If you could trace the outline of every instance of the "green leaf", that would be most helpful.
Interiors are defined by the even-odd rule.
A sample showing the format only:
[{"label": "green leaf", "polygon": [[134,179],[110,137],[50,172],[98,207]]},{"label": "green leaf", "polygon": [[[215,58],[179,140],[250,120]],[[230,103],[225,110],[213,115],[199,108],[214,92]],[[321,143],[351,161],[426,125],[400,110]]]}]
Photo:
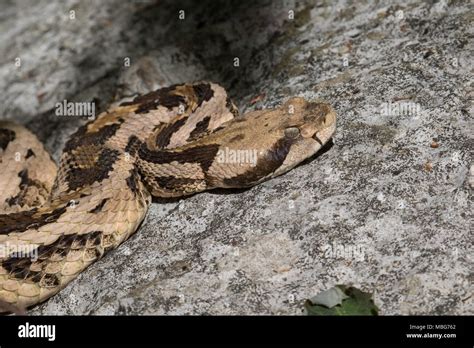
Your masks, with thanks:
[{"label": "green leaf", "polygon": [[342,303],[343,300],[349,298],[339,287],[334,287],[330,289],[322,292],[317,295],[309,300],[313,305],[321,305],[328,308],[331,308]]},{"label": "green leaf", "polygon": [[378,307],[373,303],[372,294],[363,292],[356,288],[352,287],[347,287],[343,285],[338,285],[330,289],[322,292],[316,296],[310,299],[305,302],[305,307],[308,315],[324,316],[325,315],[333,316],[356,315],[374,316],[378,314]]}]

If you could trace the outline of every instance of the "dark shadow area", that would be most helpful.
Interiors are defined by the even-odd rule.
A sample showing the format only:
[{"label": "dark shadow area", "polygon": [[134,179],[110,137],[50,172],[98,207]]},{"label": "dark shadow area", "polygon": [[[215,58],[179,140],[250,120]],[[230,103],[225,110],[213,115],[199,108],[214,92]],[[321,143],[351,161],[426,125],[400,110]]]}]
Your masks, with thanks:
[{"label": "dark shadow area", "polygon": [[[260,54],[259,61],[253,59],[277,30],[275,12],[284,1],[255,1],[251,2],[214,0],[198,1],[181,1],[162,1],[150,4],[134,14],[124,31],[129,31],[137,33],[134,39],[127,42],[128,46],[128,51],[144,53],[148,50],[160,49],[164,46],[173,46],[178,48],[185,54],[190,54],[198,58],[199,62],[205,67],[207,75],[201,78],[222,84],[230,93],[234,97],[243,94],[258,82],[259,76],[250,72],[259,66],[271,66],[271,57],[263,57],[269,61],[263,62]],[[234,66],[236,57],[239,61],[239,67]],[[184,15],[184,19],[179,19],[180,13]]]},{"label": "dark shadow area", "polygon": [[[80,50],[69,59],[68,63],[73,67],[75,76],[68,81],[73,87],[65,89],[64,99],[74,101],[83,90],[93,89],[92,96],[80,95],[81,101],[96,101],[96,113],[103,111],[113,100],[117,85],[117,79],[124,70],[123,60],[126,56],[134,63],[141,57],[166,51],[166,47],[176,48],[181,53],[173,55],[171,64],[181,61],[187,56],[195,57],[204,70],[200,79],[213,81],[224,86],[238,106],[242,98],[253,92],[264,72],[272,71],[272,50],[268,45],[282,25],[281,9],[284,5],[284,0],[274,1],[261,0],[250,2],[214,0],[198,1],[187,0],[175,1],[166,1],[142,1],[134,3],[120,3],[119,8],[104,4],[102,10],[112,15],[120,12],[120,17],[111,27],[100,22],[92,24],[96,35],[75,50]],[[31,120],[29,127],[39,131],[38,137],[45,142],[59,127],[76,128],[83,124],[81,118],[64,118],[56,117],[53,109]],[[60,54],[69,54],[71,49],[59,46]],[[46,123],[45,127],[37,125]]]}]

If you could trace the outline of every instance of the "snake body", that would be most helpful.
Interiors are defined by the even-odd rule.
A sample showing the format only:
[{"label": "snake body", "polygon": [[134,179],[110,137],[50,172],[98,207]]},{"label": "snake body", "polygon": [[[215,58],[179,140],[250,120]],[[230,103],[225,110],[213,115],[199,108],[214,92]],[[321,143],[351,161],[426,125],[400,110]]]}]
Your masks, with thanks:
[{"label": "snake body", "polygon": [[[66,143],[58,168],[35,136],[23,127],[9,122],[0,122],[0,300],[14,306],[25,308],[47,299],[62,289],[90,265],[123,242],[139,228],[153,197],[178,197],[216,188],[249,187],[286,172],[318,151],[331,137],[335,130],[336,118],[334,110],[328,104],[308,102],[301,98],[291,98],[279,108],[254,111],[241,116],[223,88],[214,83],[200,83],[175,85],[157,90],[111,108],[77,130]],[[230,160],[222,156],[223,151],[246,151],[256,155],[253,163]]]}]

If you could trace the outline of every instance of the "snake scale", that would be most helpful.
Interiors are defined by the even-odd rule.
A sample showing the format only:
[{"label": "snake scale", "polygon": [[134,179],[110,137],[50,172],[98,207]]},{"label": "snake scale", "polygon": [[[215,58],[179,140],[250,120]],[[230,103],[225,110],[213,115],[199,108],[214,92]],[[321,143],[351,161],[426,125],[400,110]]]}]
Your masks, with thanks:
[{"label": "snake scale", "polygon": [[[309,102],[295,96],[278,108],[253,111],[241,117],[222,86],[207,81],[165,87],[112,107],[78,129],[66,142],[58,167],[36,137],[24,127],[5,121],[0,123],[0,287],[0,301],[19,308],[26,308],[48,299],[63,288],[91,264],[122,243],[136,231],[143,220],[153,197],[178,197],[216,188],[236,188],[249,187],[286,172],[313,155],[331,138],[335,130],[336,114],[331,106],[324,103]],[[255,153],[255,162],[231,161],[218,155],[230,149]]]}]

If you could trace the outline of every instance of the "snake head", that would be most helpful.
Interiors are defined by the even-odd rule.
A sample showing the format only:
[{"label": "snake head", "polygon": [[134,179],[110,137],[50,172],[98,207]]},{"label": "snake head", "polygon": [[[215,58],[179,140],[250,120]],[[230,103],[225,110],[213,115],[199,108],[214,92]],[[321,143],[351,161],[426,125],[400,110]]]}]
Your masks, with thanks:
[{"label": "snake head", "polygon": [[[249,133],[249,135],[243,138],[242,142],[235,146],[242,148],[255,148],[259,149],[255,168],[247,174],[240,176],[241,180],[237,183],[241,186],[249,186],[266,179],[280,175],[290,170],[303,161],[311,157],[326,143],[330,140],[335,131],[336,125],[336,114],[333,108],[328,104],[315,102],[309,102],[299,96],[290,99],[279,108],[271,110],[258,111],[247,115],[243,120],[236,123],[237,134]],[[240,187],[235,183],[227,180],[228,187]],[[232,139],[239,138],[232,134]]]},{"label": "snake head", "polygon": [[301,137],[301,139],[309,144],[317,143],[321,146],[328,142],[334,133],[336,126],[336,114],[334,110],[329,104],[313,102],[309,102],[299,97],[294,97],[285,103],[284,107],[289,115],[287,124],[284,132],[286,137],[293,138]]},{"label": "snake head", "polygon": [[279,175],[289,170],[306,159],[312,156],[325,144],[330,140],[334,133],[336,128],[336,114],[333,108],[329,104],[314,102],[309,102],[302,98],[298,97],[294,97],[287,101],[280,109],[284,112],[286,116],[281,125],[283,129],[284,137],[291,145],[285,160],[275,173],[274,176]]}]

